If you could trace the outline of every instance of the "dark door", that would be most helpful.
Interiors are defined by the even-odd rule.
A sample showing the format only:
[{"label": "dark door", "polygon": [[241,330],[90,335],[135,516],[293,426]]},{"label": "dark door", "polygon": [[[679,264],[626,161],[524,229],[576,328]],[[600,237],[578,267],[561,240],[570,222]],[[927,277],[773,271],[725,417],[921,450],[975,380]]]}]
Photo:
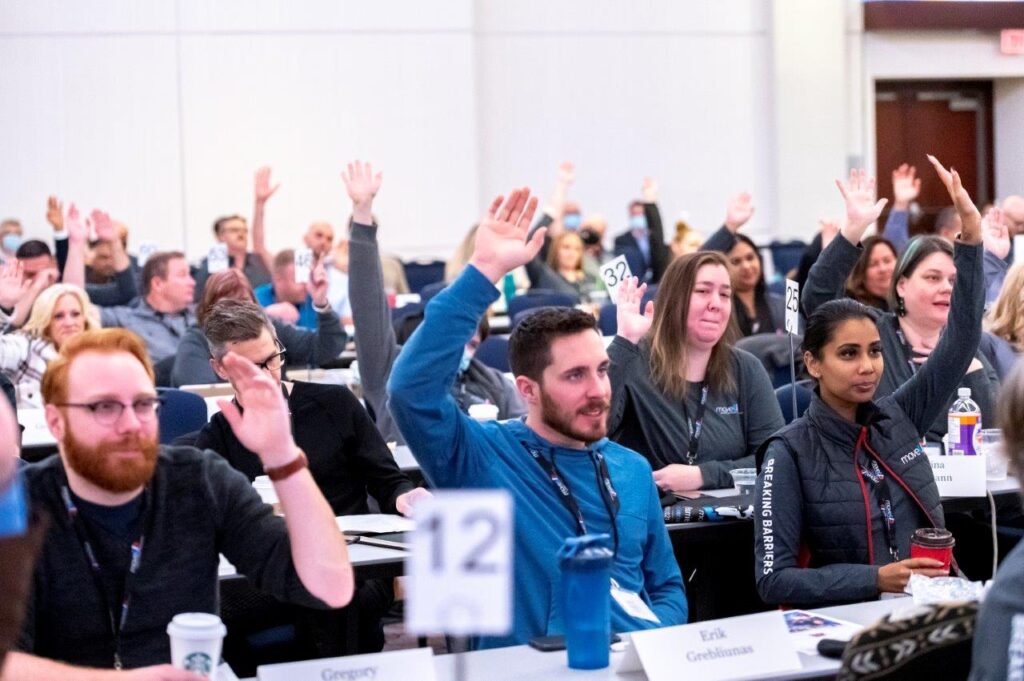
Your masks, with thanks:
[{"label": "dark door", "polygon": [[994,174],[992,140],[992,81],[878,81],[876,85],[876,153],[879,194],[892,200],[891,171],[904,162],[916,166],[922,185],[918,203],[921,209],[920,217],[911,224],[911,233],[931,231],[939,211],[951,204],[948,194],[924,155],[930,153],[958,171],[966,188],[980,207],[994,199]]}]

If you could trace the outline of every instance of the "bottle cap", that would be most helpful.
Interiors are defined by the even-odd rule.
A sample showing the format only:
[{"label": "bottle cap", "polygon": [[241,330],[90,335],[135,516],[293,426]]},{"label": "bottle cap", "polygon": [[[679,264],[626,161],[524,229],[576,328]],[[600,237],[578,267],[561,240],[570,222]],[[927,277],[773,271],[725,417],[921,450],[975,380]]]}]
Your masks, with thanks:
[{"label": "bottle cap", "polygon": [[957,394],[959,398],[971,398],[971,389],[968,387],[959,387]]}]

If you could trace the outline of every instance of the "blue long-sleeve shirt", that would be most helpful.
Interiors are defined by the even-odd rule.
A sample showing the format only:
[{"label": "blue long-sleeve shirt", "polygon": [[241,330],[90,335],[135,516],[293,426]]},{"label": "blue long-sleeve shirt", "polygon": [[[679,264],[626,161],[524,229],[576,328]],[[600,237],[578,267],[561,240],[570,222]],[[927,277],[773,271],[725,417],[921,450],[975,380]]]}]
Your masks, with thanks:
[{"label": "blue long-sleeve shirt", "polygon": [[[610,533],[612,520],[600,494],[599,483],[592,460],[594,450],[603,453],[621,506],[614,520],[621,543],[610,573],[621,588],[638,593],[665,626],[687,622],[687,605],[682,580],[666,530],[650,466],[642,456],[604,438],[585,449],[558,447],[542,439],[522,421],[477,423],[461,412],[450,392],[466,342],[472,337],[481,316],[498,296],[498,290],[475,268],[469,265],[456,281],[429,302],[423,323],[404,346],[394,366],[389,383],[390,410],[429,483],[438,488],[502,488],[514,498],[514,625],[510,635],[478,639],[477,647],[495,647],[525,643],[532,636],[557,634],[563,631],[559,568],[554,555],[565,539],[576,534],[576,523],[543,470],[527,450],[533,448],[550,461],[555,456],[558,469],[575,497],[590,533]],[[629,615],[613,600],[611,625],[614,631],[632,631],[658,625]]]}]

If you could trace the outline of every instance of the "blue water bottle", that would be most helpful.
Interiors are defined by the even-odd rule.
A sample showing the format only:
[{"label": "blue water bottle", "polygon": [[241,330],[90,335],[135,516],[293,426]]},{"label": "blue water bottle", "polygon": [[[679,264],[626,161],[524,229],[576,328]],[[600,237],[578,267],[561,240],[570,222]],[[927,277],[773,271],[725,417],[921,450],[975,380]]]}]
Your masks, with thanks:
[{"label": "blue water bottle", "polygon": [[608,548],[609,534],[589,534],[567,539],[559,551],[558,555],[562,576],[562,608],[569,667],[576,669],[599,669],[609,666],[610,624],[610,569],[614,553]]}]

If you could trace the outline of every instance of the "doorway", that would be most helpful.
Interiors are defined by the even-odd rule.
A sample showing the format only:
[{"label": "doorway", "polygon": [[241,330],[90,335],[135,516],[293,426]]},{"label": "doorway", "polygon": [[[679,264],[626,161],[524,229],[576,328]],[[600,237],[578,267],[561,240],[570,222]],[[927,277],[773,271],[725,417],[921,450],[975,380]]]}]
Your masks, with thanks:
[{"label": "doorway", "polygon": [[980,208],[994,199],[993,120],[993,86],[991,81],[877,81],[875,92],[877,178],[880,197],[887,197],[892,202],[891,172],[904,162],[916,166],[921,181],[921,192],[917,202],[919,210],[912,213],[911,234],[931,232],[939,211],[951,205],[947,191],[935,174],[925,156],[929,152],[958,171],[965,187]]}]

